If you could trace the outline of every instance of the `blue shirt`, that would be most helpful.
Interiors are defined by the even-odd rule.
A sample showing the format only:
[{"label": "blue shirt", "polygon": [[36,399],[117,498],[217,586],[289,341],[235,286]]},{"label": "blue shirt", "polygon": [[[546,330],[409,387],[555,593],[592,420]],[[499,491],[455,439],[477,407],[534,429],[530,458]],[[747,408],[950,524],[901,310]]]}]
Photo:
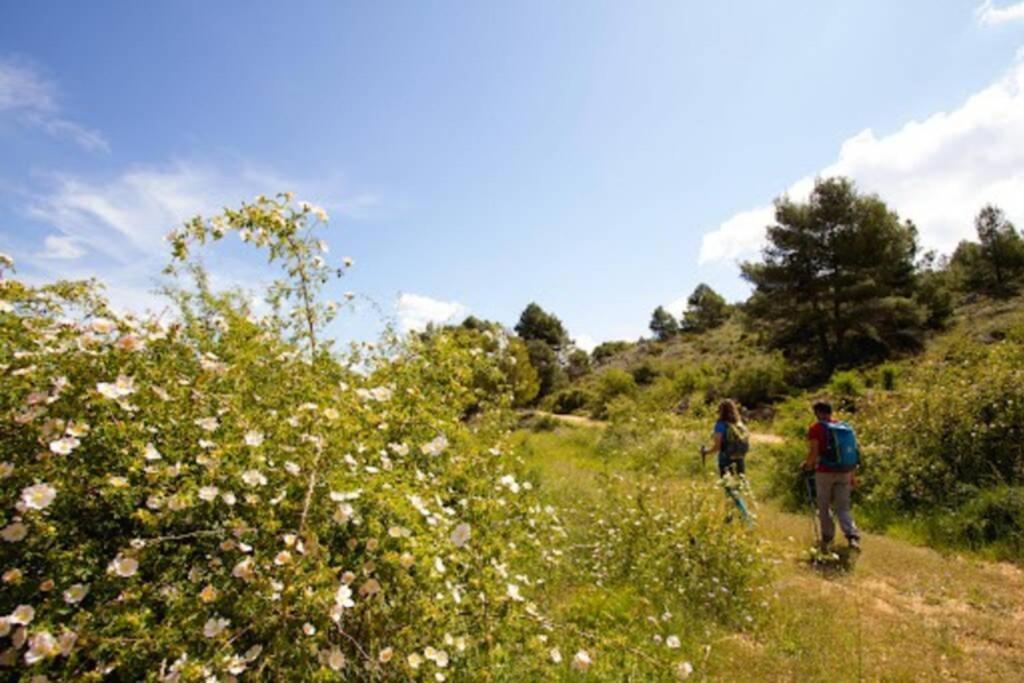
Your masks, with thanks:
[{"label": "blue shirt", "polygon": [[722,420],[717,420],[714,426],[714,434],[720,434],[721,438],[719,456],[725,455],[726,437],[728,429],[728,423]]}]

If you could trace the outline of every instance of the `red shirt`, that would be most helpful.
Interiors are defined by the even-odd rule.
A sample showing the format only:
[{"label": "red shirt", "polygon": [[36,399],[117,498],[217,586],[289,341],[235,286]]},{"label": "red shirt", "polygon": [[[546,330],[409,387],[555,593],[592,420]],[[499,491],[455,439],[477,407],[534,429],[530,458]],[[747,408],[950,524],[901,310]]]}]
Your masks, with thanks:
[{"label": "red shirt", "polygon": [[[826,453],[828,445],[827,441],[828,437],[826,429],[820,421],[816,421],[810,427],[808,431],[808,439],[818,443],[818,458],[817,471],[822,472],[839,472],[844,470],[829,467],[820,463],[821,457]],[[830,418],[828,422],[836,422],[836,420]]]}]

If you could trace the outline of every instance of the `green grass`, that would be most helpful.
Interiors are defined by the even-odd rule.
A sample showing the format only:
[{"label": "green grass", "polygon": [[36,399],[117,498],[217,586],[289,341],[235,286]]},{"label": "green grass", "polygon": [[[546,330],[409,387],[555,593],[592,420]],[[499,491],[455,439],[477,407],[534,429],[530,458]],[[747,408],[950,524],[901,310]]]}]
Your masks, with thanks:
[{"label": "green grass", "polygon": [[[774,503],[760,502],[757,530],[775,570],[768,610],[754,627],[738,629],[719,626],[688,631],[689,615],[674,613],[667,625],[653,629],[647,617],[662,611],[647,601],[644,585],[602,588],[574,583],[571,578],[554,576],[548,587],[548,608],[557,616],[611,636],[622,654],[620,661],[605,649],[602,667],[591,669],[590,680],[658,680],[628,652],[649,649],[653,632],[677,632],[684,644],[681,650],[696,668],[692,680],[760,681],[953,680],[1014,680],[1024,669],[1024,578],[1016,567],[938,553],[897,538],[866,534],[863,554],[848,565],[830,569],[814,568],[806,561],[813,534],[809,515],[781,512]],[[583,427],[559,427],[550,432],[517,432],[516,440],[547,504],[568,508],[600,503],[599,480],[610,473],[630,479],[654,468],[668,484],[682,488],[701,476],[692,466],[697,436],[681,433],[657,436],[678,450],[666,458],[664,444],[645,460],[637,456],[637,448],[609,448],[601,430]],[[759,460],[763,447],[755,447],[750,457],[751,477],[757,482],[768,466]],[[587,523],[582,517],[565,517],[570,540],[581,531],[572,525]],[[674,673],[666,663],[663,677],[669,681]],[[722,515],[729,510],[723,496]]]}]

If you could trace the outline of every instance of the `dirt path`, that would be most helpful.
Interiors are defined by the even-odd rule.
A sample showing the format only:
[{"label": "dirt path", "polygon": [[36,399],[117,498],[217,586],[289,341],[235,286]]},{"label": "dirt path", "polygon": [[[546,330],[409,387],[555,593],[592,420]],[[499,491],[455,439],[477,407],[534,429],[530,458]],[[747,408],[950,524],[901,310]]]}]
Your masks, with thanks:
[{"label": "dirt path", "polygon": [[[552,419],[561,423],[581,427],[604,428],[608,425],[606,422],[578,415],[569,415],[557,414],[544,411],[535,410],[525,414],[528,417],[543,417]],[[756,432],[751,432],[750,439],[753,444],[770,445],[776,445],[784,442],[783,438],[775,434]]]},{"label": "dirt path", "polygon": [[857,658],[857,676],[846,666],[850,680],[946,680],[1001,681],[1024,680],[1024,572],[1007,563],[991,563],[956,555],[950,556],[881,535],[865,534],[862,553],[847,564],[839,564],[832,568],[814,568],[806,561],[811,529],[810,517],[779,512],[773,505],[760,506],[760,527],[782,559],[777,586],[781,600],[799,606],[794,614],[809,614],[806,624],[792,623],[780,625],[780,639],[823,620],[822,615],[831,616],[832,627],[846,629],[844,644],[828,646]]}]

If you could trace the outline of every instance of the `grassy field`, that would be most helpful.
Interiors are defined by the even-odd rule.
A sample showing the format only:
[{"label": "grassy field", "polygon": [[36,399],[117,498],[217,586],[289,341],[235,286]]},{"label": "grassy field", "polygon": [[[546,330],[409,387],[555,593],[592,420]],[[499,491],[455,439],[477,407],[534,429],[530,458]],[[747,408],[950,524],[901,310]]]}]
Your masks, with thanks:
[{"label": "grassy field", "polygon": [[[784,513],[768,502],[756,502],[758,521],[754,530],[775,568],[773,581],[774,595],[765,617],[749,629],[717,628],[683,638],[691,649],[694,672],[689,680],[828,681],[882,680],[901,681],[936,680],[995,681],[1021,680],[1024,675],[1024,574],[1015,566],[944,554],[889,537],[866,534],[861,554],[821,568],[808,562],[814,533],[810,516]],[[627,479],[655,471],[660,479],[680,487],[712,477],[710,462],[706,472],[700,472],[695,436],[682,431],[666,434],[647,462],[634,450],[609,448],[602,429],[585,423],[550,425],[544,430],[522,429],[516,436],[527,463],[537,478],[545,503],[570,509],[602,506],[597,482],[610,473]],[[585,610],[601,615],[595,627],[621,630],[622,648],[642,648],[651,635],[643,630],[644,615],[650,612],[641,586],[599,594],[590,586],[555,577],[548,587],[549,608],[556,614]],[[756,444],[750,458],[752,480],[757,481],[760,469]],[[576,531],[571,525],[588,523],[586,517],[566,515],[570,540]],[[608,680],[642,680],[626,670],[603,676]],[[723,496],[722,515],[731,510]]]}]

